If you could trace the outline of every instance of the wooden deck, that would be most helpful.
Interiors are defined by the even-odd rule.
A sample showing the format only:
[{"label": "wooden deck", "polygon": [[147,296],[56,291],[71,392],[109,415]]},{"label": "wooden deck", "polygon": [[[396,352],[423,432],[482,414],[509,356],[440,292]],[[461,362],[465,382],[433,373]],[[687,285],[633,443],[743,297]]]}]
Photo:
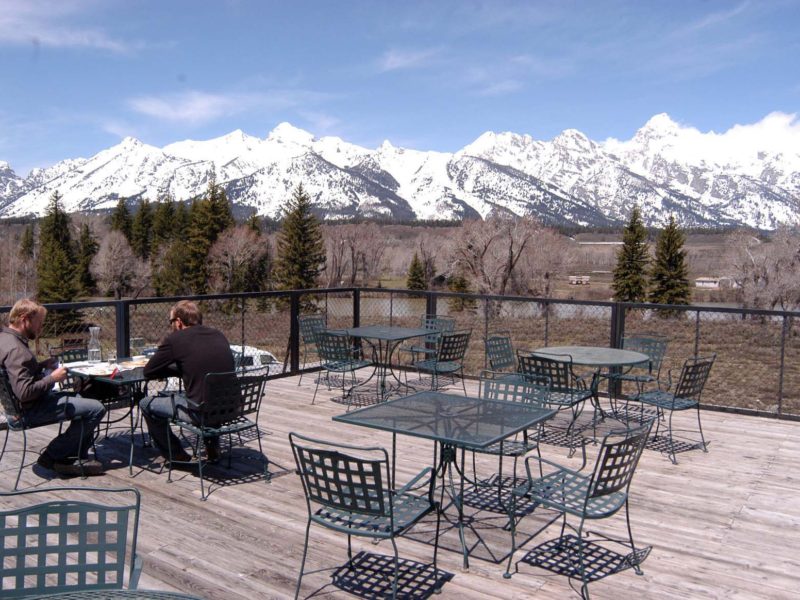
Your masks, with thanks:
[{"label": "wooden deck", "polygon": [[[128,433],[118,432],[98,445],[98,454],[110,466],[106,476],[87,480],[46,480],[47,473],[37,466],[25,468],[20,488],[73,485],[136,486],[143,493],[139,548],[145,566],[139,587],[190,592],[208,599],[282,598],[293,595],[301,557],[307,514],[299,478],[295,475],[287,435],[292,430],[334,440],[391,446],[391,435],[333,423],[330,418],[345,408],[329,399],[334,395],[321,388],[316,405],[311,406],[314,376],[306,376],[299,388],[296,377],[269,382],[260,417],[264,447],[271,461],[272,482],[257,481],[260,465],[253,457],[256,440],[235,451],[233,468],[211,467],[212,490],[208,500],[202,503],[196,475],[178,471],[170,484],[152,450],[137,445],[133,478],[127,470]],[[710,412],[703,414],[703,425],[710,443],[709,453],[694,451],[680,454],[677,467],[656,451],[646,450],[633,483],[631,516],[637,544],[653,547],[639,577],[630,569],[591,584],[590,591],[595,598],[796,598],[800,585],[800,476],[800,424]],[[475,557],[504,556],[508,553],[509,533],[487,525],[504,522],[501,516],[479,512],[475,522],[487,544],[476,548],[468,573],[462,570],[457,534],[452,529],[443,533],[438,568],[453,578],[445,583],[440,598],[529,598],[558,599],[575,596],[566,579],[520,561],[519,570],[509,581],[502,577],[506,565]],[[346,538],[314,526],[301,597],[340,598],[353,596],[332,584],[333,572],[346,564]],[[431,443],[399,437],[398,482],[408,478],[431,462]],[[432,560],[431,521],[424,521],[412,538],[398,541],[401,558],[428,564]],[[1,464],[3,491],[11,488],[20,454],[12,451]],[[56,430],[51,427],[31,431],[29,463]],[[554,518],[538,509],[520,525],[525,532],[534,533]],[[392,546],[387,541],[377,545],[354,540],[354,553],[390,555]],[[602,533],[623,534],[626,521],[622,513],[591,528]],[[518,562],[528,549],[559,534],[558,524],[550,525],[514,556]],[[578,459],[567,460],[565,448],[543,445],[544,456],[578,466]],[[479,472],[491,473],[496,461],[480,461]],[[12,434],[11,451],[20,449],[21,436]],[[692,415],[678,415],[677,422],[691,424]]]}]

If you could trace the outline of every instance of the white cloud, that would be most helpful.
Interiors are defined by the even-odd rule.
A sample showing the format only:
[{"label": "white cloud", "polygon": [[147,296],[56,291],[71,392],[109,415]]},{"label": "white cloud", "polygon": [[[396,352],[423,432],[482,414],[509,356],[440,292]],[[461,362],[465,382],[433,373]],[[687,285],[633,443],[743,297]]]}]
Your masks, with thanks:
[{"label": "white cloud", "polygon": [[310,125],[315,133],[319,135],[325,135],[341,124],[341,120],[338,118],[328,114],[314,111],[299,110],[298,115],[307,121]]},{"label": "white cloud", "polygon": [[128,100],[128,104],[135,112],[165,121],[193,124],[207,123],[216,119],[244,113],[255,110],[265,111],[287,109],[312,104],[329,99],[331,95],[303,90],[274,90],[263,92],[245,92],[213,93],[196,90],[158,95],[140,96]]},{"label": "white cloud", "polygon": [[429,66],[433,58],[439,53],[439,49],[407,50],[389,49],[379,60],[379,71],[384,72],[402,69],[419,68]]},{"label": "white cloud", "polygon": [[42,0],[22,2],[11,0],[0,0],[0,44],[13,45],[26,45],[30,44],[53,47],[78,47],[93,48],[118,52],[126,52],[132,49],[133,45],[112,37],[102,30],[85,27],[69,22],[75,17],[91,8],[91,3],[82,2]]}]

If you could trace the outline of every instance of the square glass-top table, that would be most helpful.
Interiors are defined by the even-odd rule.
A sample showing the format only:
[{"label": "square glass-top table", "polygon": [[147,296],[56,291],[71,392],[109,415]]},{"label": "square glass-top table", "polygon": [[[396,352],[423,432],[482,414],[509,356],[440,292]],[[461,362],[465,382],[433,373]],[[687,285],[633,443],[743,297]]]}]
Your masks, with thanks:
[{"label": "square glass-top table", "polygon": [[[449,493],[458,510],[458,525],[465,570],[469,564],[469,556],[464,533],[464,519],[462,498],[464,493],[464,449],[484,448],[549,419],[556,414],[556,410],[520,402],[497,401],[432,391],[423,391],[408,396],[392,400],[333,417],[334,421],[390,432],[393,434],[393,474],[396,457],[396,435],[400,434],[437,441],[438,453],[434,452],[434,466],[437,475],[442,477],[442,496],[447,487],[446,476],[450,482]],[[456,493],[453,483],[453,470],[457,471],[460,481],[460,492]],[[460,450],[460,466],[455,462]]]}]

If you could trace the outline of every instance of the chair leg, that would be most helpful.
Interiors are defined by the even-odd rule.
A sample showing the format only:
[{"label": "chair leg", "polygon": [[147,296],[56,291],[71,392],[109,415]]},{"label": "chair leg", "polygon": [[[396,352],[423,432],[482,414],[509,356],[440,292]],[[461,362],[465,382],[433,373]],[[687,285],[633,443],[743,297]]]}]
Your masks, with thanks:
[{"label": "chair leg", "polygon": [[674,411],[670,411],[669,414],[668,426],[669,444],[669,458],[673,464],[677,465],[677,459],[675,451],[673,438],[672,427],[672,422]]},{"label": "chair leg", "polygon": [[0,463],[2,463],[2,461],[6,448],[8,440],[10,429],[7,424],[7,426],[5,430],[5,436],[3,446],[1,451],[0,449]]},{"label": "chair leg", "polygon": [[201,488],[201,500],[204,501],[207,499],[204,489],[203,468],[203,461],[202,452],[207,450],[205,439],[203,435],[199,435],[199,439],[198,441],[199,445],[197,458],[198,462],[198,470]]},{"label": "chair leg", "polygon": [[641,576],[643,573],[636,557],[636,550],[631,527],[629,509],[629,503],[626,497],[625,509],[627,526],[631,548],[633,560],[633,567],[636,574]]},{"label": "chair leg", "polygon": [[298,579],[295,594],[295,600],[299,597],[299,593],[301,588],[301,582],[303,577],[304,571],[304,567],[307,555],[308,546],[309,538],[309,532],[311,524],[311,520],[309,518],[306,529],[304,545],[302,558],[301,563],[300,573]]},{"label": "chair leg", "polygon": [[22,431],[23,437],[23,447],[21,460],[16,479],[14,487],[14,491],[17,491],[19,482],[21,477],[21,473],[25,463],[25,459],[27,448],[27,437],[25,428],[23,427]]},{"label": "chair leg", "polygon": [[265,482],[270,484],[271,480],[269,473],[269,464],[270,462],[268,457],[263,451],[260,430],[256,423],[256,430],[258,443],[259,447],[259,451],[263,458],[265,463],[264,470]]},{"label": "chair leg", "polygon": [[397,546],[394,537],[392,537],[391,540],[394,552],[394,571],[392,587],[392,596],[391,596],[393,600],[397,598],[398,585],[399,567],[399,556]]},{"label": "chair leg", "polygon": [[319,380],[319,376],[316,381],[315,391],[313,396],[312,399],[312,405],[314,405],[317,393],[319,386],[320,381]]},{"label": "chair leg", "polygon": [[582,517],[581,523],[577,531],[578,557],[578,564],[580,572],[582,584],[581,589],[581,597],[587,599],[589,598],[588,587],[589,582],[587,578],[585,562],[583,552],[584,541],[583,540],[583,532],[584,520]]},{"label": "chair leg", "polygon": [[699,404],[698,402],[697,408],[697,412],[698,428],[700,433],[701,439],[702,448],[704,452],[708,453],[707,446],[705,441],[703,432],[702,427],[700,413]]}]

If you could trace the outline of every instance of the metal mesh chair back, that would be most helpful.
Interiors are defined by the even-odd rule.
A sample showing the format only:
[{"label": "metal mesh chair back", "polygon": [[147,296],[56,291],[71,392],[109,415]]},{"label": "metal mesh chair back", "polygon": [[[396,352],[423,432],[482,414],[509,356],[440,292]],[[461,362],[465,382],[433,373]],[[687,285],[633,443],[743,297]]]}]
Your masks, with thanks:
[{"label": "metal mesh chair back", "polygon": [[639,370],[646,369],[651,374],[658,379],[668,343],[668,337],[656,334],[636,334],[623,338],[623,349],[639,352],[648,355],[650,360],[648,365],[640,365],[630,368],[633,370]]},{"label": "metal mesh chair back", "polygon": [[321,315],[307,315],[298,317],[299,329],[302,343],[312,345],[316,343],[318,333],[324,331],[327,327],[325,317]]},{"label": "metal mesh chair back", "polygon": [[0,403],[6,416],[9,426],[13,426],[22,416],[20,406],[11,386],[6,369],[0,369]]},{"label": "metal mesh chair back", "polygon": [[528,403],[541,407],[547,407],[550,399],[550,380],[544,377],[532,377],[524,379],[516,375],[493,371],[483,371],[480,375],[480,397],[487,400],[493,400]]},{"label": "metal mesh chair back", "polygon": [[516,370],[516,358],[513,349],[511,337],[508,332],[497,332],[489,335],[485,341],[485,348],[487,360],[492,371]]},{"label": "metal mesh chair back", "polygon": [[355,358],[357,351],[353,344],[351,337],[347,335],[328,332],[322,332],[318,333],[317,338],[318,353],[323,363],[332,363],[352,361]]},{"label": "metal mesh chair back", "polygon": [[693,358],[689,359],[684,363],[678,383],[675,389],[675,397],[685,399],[690,399],[699,403],[701,394],[709,375],[711,369],[716,357],[716,353],[709,356]]},{"label": "metal mesh chair back", "polygon": [[438,348],[437,357],[437,362],[459,362],[463,360],[467,350],[471,334],[471,330],[451,332],[441,334]]},{"label": "metal mesh chair back", "polygon": [[391,506],[384,492],[384,481],[389,482],[388,457],[386,451],[380,448],[363,448],[352,446],[334,444],[309,438],[292,433],[290,437],[290,441],[307,500],[331,509],[376,516],[391,516]]},{"label": "metal mesh chair back", "polygon": [[609,433],[603,441],[596,464],[589,489],[589,498],[604,496],[627,488],[630,484],[635,470],[648,438],[652,424],[652,419],[640,426],[623,431]]},{"label": "metal mesh chair back", "polygon": [[421,327],[432,331],[433,332],[425,337],[425,344],[429,344],[435,346],[440,337],[440,334],[454,331],[455,327],[455,319],[451,317],[444,317],[433,314],[422,315],[421,322]]},{"label": "metal mesh chair back", "polygon": [[258,413],[263,392],[265,379],[263,375],[245,376],[237,377],[236,372],[210,373],[206,375],[204,402],[198,409],[200,423],[204,425],[213,426],[236,420],[247,414]]},{"label": "metal mesh chair back", "polygon": [[[129,555],[128,588],[136,588],[139,567],[135,565],[136,543],[140,498],[139,492],[134,488],[111,489],[87,488],[43,488],[43,489],[0,494],[4,505],[17,504],[29,496],[35,501],[35,494],[47,493],[61,496],[74,494],[79,497],[101,495],[110,500],[108,495],[121,496],[127,501],[115,505],[75,500],[50,500],[31,505],[0,510],[0,597],[21,597],[37,594],[123,588],[126,560]],[[131,550],[128,556],[129,528],[132,532],[130,542]]]},{"label": "metal mesh chair back", "polygon": [[[86,361],[88,358],[88,349],[84,347],[77,348],[69,348],[65,349],[60,353],[59,357],[60,363],[66,363],[82,361]],[[63,390],[71,390],[75,388],[76,377],[69,373],[61,383],[59,387]]]},{"label": "metal mesh chair back", "polygon": [[572,356],[568,354],[552,354],[547,357],[523,353],[519,353],[518,357],[519,371],[527,376],[543,377],[549,379],[552,391],[557,392],[571,393],[576,386],[572,370]]}]

